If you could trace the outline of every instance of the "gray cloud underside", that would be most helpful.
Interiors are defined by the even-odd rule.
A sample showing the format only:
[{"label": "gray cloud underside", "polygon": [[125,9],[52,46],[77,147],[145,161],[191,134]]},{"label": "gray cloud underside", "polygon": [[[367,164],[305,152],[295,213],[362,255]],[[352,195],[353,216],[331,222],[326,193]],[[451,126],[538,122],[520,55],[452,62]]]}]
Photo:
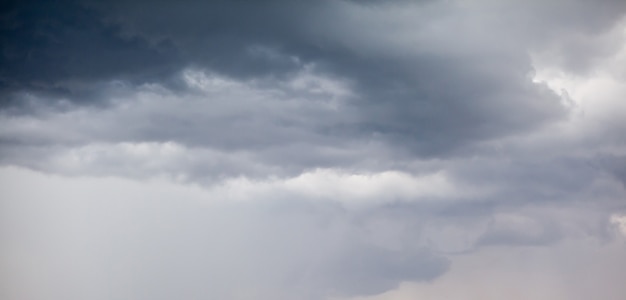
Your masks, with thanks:
[{"label": "gray cloud underside", "polygon": [[[386,4],[324,1],[312,3],[285,1],[250,2],[246,1],[216,1],[211,3],[195,2],[154,2],[147,11],[141,2],[115,2],[105,5],[72,3],[46,6],[22,4],[7,13],[3,79],[6,91],[40,90],[57,91],[79,103],[101,102],[97,84],[115,79],[138,83],[158,81],[176,85],[174,73],[188,66],[199,66],[239,78],[291,76],[306,64],[315,64],[324,72],[350,80],[357,94],[351,105],[357,119],[344,126],[350,135],[377,133],[422,155],[443,155],[472,142],[526,130],[566,115],[558,96],[544,86],[530,82],[532,69],[527,51],[531,47],[537,48],[555,35],[568,35],[572,21],[569,16],[551,20],[557,9],[549,6],[545,16],[537,15],[540,26],[515,24],[509,31],[505,30],[509,17],[500,10],[519,9],[521,19],[532,13],[534,6],[502,6],[479,3],[477,10],[438,2]],[[576,33],[593,34],[611,27],[616,10],[599,9],[580,29],[572,26]],[[483,6],[490,8],[486,15],[479,10]],[[575,12],[589,8],[581,4]],[[609,8],[619,3],[606,3]]]},{"label": "gray cloud underside", "polygon": [[482,255],[486,249],[560,249],[560,243],[591,238],[609,244],[622,237],[616,225],[626,210],[626,117],[624,71],[626,60],[623,1],[328,1],[240,1],[58,1],[52,2],[22,1],[2,5],[0,69],[0,201],[2,266],[0,278],[13,284],[0,290],[0,298],[45,298],[49,294],[64,299],[135,297],[139,299],[169,299],[173,297],[229,299],[326,299],[378,294],[395,288],[402,282],[429,282],[450,273],[451,263],[458,256]]}]

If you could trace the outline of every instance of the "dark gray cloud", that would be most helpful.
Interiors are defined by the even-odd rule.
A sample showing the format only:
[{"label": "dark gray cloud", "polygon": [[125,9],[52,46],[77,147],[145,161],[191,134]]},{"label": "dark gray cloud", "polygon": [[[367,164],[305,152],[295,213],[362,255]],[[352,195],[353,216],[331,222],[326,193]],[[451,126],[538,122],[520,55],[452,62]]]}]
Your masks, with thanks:
[{"label": "dark gray cloud", "polygon": [[[6,29],[4,85],[11,90],[34,91],[39,89],[65,91],[70,98],[80,102],[88,102],[98,94],[94,82],[120,80],[137,83],[171,81],[173,73],[190,66],[205,68],[240,79],[292,76],[306,64],[316,64],[321,71],[352,81],[357,96],[349,108],[358,118],[343,126],[346,137],[374,135],[421,155],[445,155],[474,142],[526,130],[564,116],[565,110],[551,90],[530,81],[531,65],[522,42],[494,44],[482,40],[485,32],[505,39],[509,33],[474,15],[453,6],[440,2],[369,4],[362,7],[358,2],[324,1],[312,3],[297,1],[273,1],[153,2],[148,6],[141,2],[74,3],[64,1],[47,6],[21,2],[7,13]],[[442,34],[438,34],[427,24],[431,21],[440,23]],[[405,9],[415,10],[415,14],[399,15]],[[590,23],[595,31],[607,26]],[[446,14],[458,19],[435,19]]]},{"label": "dark gray cloud", "polygon": [[114,24],[107,24],[99,13],[76,1],[10,1],[3,5],[2,14],[2,51],[0,72],[3,106],[10,100],[10,92],[41,92],[54,95],[67,96],[78,102],[89,103],[98,82],[115,79],[141,83],[152,80],[160,80],[179,68],[181,63],[177,57],[177,50],[167,43],[151,44],[139,38],[122,36],[122,28]]},{"label": "dark gray cloud", "polygon": [[413,1],[110,1],[106,2],[61,0],[52,2],[24,1],[2,4],[0,71],[0,219],[0,260],[2,280],[13,283],[0,298],[111,299],[131,295],[139,299],[169,299],[173,297],[231,299],[339,299],[383,293],[407,282],[428,283],[453,272],[459,257],[489,256],[494,251],[529,251],[559,248],[573,240],[618,242],[624,213],[626,139],[625,87],[620,66],[626,56],[623,1],[615,1]]}]

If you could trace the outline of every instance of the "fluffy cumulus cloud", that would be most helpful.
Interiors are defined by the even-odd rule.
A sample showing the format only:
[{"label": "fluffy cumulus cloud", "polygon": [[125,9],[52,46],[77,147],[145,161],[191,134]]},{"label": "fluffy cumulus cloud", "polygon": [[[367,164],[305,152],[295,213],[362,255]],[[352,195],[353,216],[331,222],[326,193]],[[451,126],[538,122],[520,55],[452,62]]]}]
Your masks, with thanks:
[{"label": "fluffy cumulus cloud", "polygon": [[0,65],[0,299],[308,299],[312,300],[403,299],[626,299],[626,264],[626,3],[622,1],[455,1],[266,0],[262,1],[14,1],[1,4]]}]

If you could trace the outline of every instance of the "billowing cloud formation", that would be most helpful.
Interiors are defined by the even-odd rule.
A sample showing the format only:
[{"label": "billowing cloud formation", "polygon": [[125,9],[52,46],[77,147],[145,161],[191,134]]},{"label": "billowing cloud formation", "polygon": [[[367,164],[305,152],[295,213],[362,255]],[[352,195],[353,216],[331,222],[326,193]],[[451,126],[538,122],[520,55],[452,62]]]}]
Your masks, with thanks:
[{"label": "billowing cloud formation", "polygon": [[[0,256],[3,299],[217,298],[222,299],[386,299],[426,297],[443,300],[461,295],[483,299],[502,298],[506,290],[515,290],[520,299],[624,299],[626,292],[616,280],[626,260],[624,225],[626,190],[626,85],[622,66],[626,64],[626,5],[621,1],[423,1],[240,1],[108,1],[13,2],[2,7],[0,70]],[[571,275],[573,266],[587,269],[597,257],[603,259],[590,283]],[[546,274],[541,284],[520,284],[532,274]],[[486,277],[498,277],[501,287],[485,286]],[[560,260],[565,257],[577,262],[570,265]]]}]

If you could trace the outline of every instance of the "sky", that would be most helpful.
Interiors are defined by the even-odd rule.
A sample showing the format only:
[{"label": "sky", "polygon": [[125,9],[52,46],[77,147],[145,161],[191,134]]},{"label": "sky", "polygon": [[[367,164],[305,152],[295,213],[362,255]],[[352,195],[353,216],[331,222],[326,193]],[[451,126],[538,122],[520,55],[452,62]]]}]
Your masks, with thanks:
[{"label": "sky", "polygon": [[298,0],[162,1],[26,0],[1,2],[0,11],[0,298],[10,300],[148,299],[303,300],[518,300],[626,300],[626,78],[626,2],[618,0],[414,0]]}]

